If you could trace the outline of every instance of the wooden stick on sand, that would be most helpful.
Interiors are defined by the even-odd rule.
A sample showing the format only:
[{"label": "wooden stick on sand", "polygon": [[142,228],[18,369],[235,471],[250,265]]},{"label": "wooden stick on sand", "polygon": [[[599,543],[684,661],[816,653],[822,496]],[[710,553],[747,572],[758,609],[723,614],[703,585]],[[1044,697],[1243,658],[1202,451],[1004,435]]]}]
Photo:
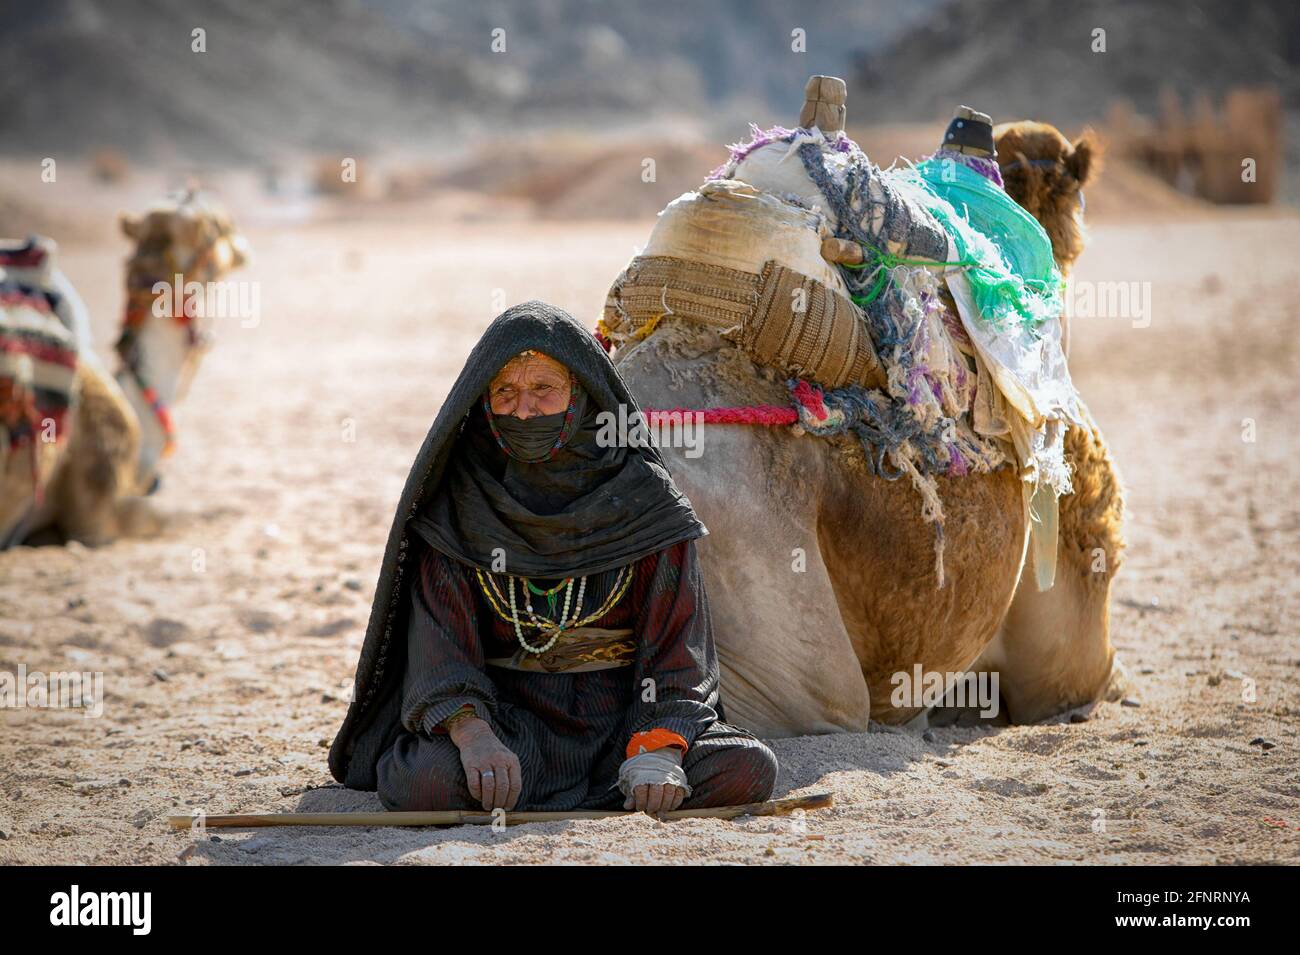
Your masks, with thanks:
[{"label": "wooden stick on sand", "polygon": [[[292,826],[428,826],[491,825],[495,819],[491,812],[450,810],[421,812],[232,814],[224,815],[204,815],[201,824],[209,828],[242,828]],[[812,810],[829,807],[834,801],[831,793],[811,795],[735,806],[679,810],[663,813],[661,818],[666,821],[689,818],[733,819],[745,815],[760,816],[787,815],[800,810]],[[535,822],[599,819],[629,816],[637,814],[626,811],[535,811],[505,812],[503,820],[507,826]],[[168,822],[174,829],[190,829],[196,820],[190,815],[168,816]]]}]

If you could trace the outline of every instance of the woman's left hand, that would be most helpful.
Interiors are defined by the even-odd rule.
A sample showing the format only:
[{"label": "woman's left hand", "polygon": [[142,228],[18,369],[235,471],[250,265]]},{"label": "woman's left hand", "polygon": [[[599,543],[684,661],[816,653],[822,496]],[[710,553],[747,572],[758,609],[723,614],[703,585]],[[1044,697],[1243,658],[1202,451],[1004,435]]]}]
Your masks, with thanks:
[{"label": "woman's left hand", "polygon": [[624,808],[640,812],[642,811],[653,817],[663,812],[668,812],[679,808],[686,796],[686,790],[681,787],[669,784],[661,785],[641,785],[634,787],[632,794],[625,800]]}]

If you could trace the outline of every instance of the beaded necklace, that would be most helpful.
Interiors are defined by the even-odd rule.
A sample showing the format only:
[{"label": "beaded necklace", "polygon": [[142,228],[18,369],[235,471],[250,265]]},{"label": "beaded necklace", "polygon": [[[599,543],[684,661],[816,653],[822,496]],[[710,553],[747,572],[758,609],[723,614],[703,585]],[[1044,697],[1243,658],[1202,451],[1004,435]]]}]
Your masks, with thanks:
[{"label": "beaded necklace", "polygon": [[[521,589],[525,597],[525,611],[529,619],[522,622],[518,612],[513,575],[507,575],[508,597],[502,594],[493,576],[485,574],[476,567],[475,571],[480,587],[492,608],[500,617],[513,625],[518,643],[528,652],[539,654],[548,651],[565,631],[585,626],[602,618],[618,604],[629,589],[633,576],[630,566],[621,568],[609,595],[600,608],[585,617],[581,616],[588,577],[584,576],[579,581],[577,602],[571,620],[568,615],[572,601],[574,578],[566,578],[555,590],[565,586],[567,592],[559,622],[534,612],[529,595],[532,583],[525,577],[518,578],[524,582]],[[539,647],[529,644],[521,633],[524,627],[536,628],[542,635],[550,634],[549,642]],[[505,609],[505,605],[509,605],[509,614]]]},{"label": "beaded necklace", "polygon": [[566,584],[571,582],[571,578],[567,578],[549,590],[545,590],[537,587],[527,578],[523,578],[525,584],[528,591],[532,594],[546,597],[548,604],[548,612],[554,615],[556,604],[557,596],[559,592]]}]

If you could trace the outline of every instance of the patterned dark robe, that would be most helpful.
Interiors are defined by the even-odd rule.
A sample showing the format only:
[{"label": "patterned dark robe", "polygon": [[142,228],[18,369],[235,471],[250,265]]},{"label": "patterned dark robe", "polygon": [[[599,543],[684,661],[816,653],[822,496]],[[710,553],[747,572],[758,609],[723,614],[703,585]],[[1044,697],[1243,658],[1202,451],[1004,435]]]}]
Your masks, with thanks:
[{"label": "patterned dark robe", "polygon": [[[402,687],[401,732],[378,764],[378,795],[389,810],[482,809],[469,792],[457,749],[438,723],[468,703],[520,761],[523,783],[517,810],[621,809],[624,797],[614,783],[633,733],[660,727],[681,735],[690,746],[682,762],[693,792],[682,807],[744,804],[769,798],[778,768],[771,750],[749,734],[722,721],[718,666],[706,599],[693,541],[684,541],[634,562],[631,586],[618,604],[588,627],[632,629],[637,651],[633,665],[576,673],[527,672],[486,664],[487,659],[509,656],[519,648],[513,624],[499,616],[485,596],[473,569],[424,545],[416,556],[418,572],[412,582],[406,670]],[[589,576],[584,602],[585,614],[600,607],[615,585],[617,569]],[[547,613],[546,599],[533,596],[534,610]],[[535,631],[524,630],[524,639],[535,645],[541,641]],[[500,593],[506,593],[507,577],[496,576]],[[548,588],[559,581],[535,581]]]}]

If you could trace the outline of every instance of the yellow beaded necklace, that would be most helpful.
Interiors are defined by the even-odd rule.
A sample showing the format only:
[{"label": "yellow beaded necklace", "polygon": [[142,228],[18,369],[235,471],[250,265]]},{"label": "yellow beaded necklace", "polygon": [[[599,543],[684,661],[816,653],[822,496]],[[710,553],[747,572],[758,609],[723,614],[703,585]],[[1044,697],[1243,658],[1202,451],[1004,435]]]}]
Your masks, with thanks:
[{"label": "yellow beaded necklace", "polygon": [[[572,619],[568,619],[573,587],[573,578],[568,578],[558,586],[567,588],[565,602],[558,622],[533,611],[529,595],[528,578],[522,576],[525,609],[530,620],[520,621],[515,595],[515,576],[507,575],[509,597],[502,594],[493,576],[484,574],[479,568],[475,569],[479,585],[492,609],[504,620],[513,624],[518,642],[527,651],[536,654],[544,653],[552,647],[562,633],[595,622],[612,610],[626,594],[633,577],[631,566],[620,568],[613,587],[601,607],[586,617],[582,617],[582,607],[587,581],[586,575],[580,579],[578,598]],[[541,647],[531,645],[523,638],[523,627],[532,627],[551,638]]]}]

